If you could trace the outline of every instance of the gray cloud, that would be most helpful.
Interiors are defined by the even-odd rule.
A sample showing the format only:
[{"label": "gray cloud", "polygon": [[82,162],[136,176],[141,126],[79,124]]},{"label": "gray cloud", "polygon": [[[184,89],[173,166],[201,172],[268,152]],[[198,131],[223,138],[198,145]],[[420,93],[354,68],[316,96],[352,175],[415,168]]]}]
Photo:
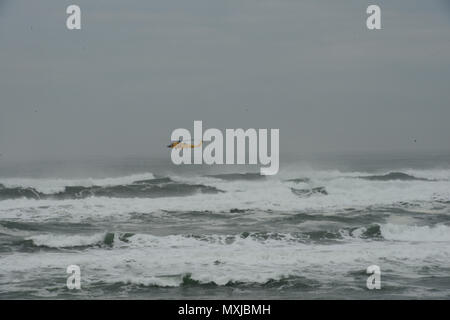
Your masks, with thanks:
[{"label": "gray cloud", "polygon": [[381,1],[383,31],[368,31],[365,27],[365,10],[369,1],[275,1],[271,0],[221,1],[95,1],[79,0],[82,11],[82,31],[68,31],[65,27],[65,9],[72,1],[12,2],[0,1],[0,42],[0,151],[7,159],[50,157],[75,157],[87,155],[135,155],[166,156],[165,146],[173,129],[180,127],[192,128],[193,120],[203,120],[206,127],[229,128],[280,128],[281,152],[295,154],[324,151],[411,150],[422,152],[434,149],[448,149],[450,102],[448,87],[450,80],[450,13],[441,1]]}]

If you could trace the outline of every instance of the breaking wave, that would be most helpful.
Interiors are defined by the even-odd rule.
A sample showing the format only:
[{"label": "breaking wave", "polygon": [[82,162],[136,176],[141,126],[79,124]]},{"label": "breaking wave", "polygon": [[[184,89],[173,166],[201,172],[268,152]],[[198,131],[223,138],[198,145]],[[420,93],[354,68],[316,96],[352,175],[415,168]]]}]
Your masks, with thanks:
[{"label": "breaking wave", "polygon": [[60,200],[71,199],[81,199],[89,197],[131,198],[151,198],[162,197],[185,196],[191,195],[197,193],[218,193],[222,191],[214,187],[198,184],[177,183],[168,178],[159,178],[157,179],[138,180],[126,185],[113,185],[71,186],[65,186],[61,191],[54,193],[45,193],[33,187],[6,187],[0,184],[0,200],[11,199],[25,198],[41,200],[52,199]]},{"label": "breaking wave", "polygon": [[380,228],[383,238],[387,240],[398,241],[423,242],[450,242],[450,227],[445,225],[427,226],[415,226],[395,224],[383,224]]},{"label": "breaking wave", "polygon": [[153,173],[140,173],[142,174],[137,174],[120,177],[96,179],[91,178],[79,179],[48,179],[14,178],[2,178],[0,181],[0,187],[7,188],[19,188],[24,189],[31,188],[40,193],[48,194],[52,194],[64,191],[66,187],[75,186],[83,187],[102,186],[108,186],[127,185],[139,180],[150,181],[156,178]]},{"label": "breaking wave", "polygon": [[[3,296],[21,294],[47,297],[50,293],[62,298],[68,293],[54,289],[63,287],[59,282],[68,265],[77,264],[83,267],[85,292],[106,292],[119,297],[139,289],[146,298],[150,294],[185,292],[174,288],[202,286],[197,292],[204,292],[204,286],[220,286],[217,291],[235,290],[244,292],[250,288],[276,288],[274,295],[281,294],[286,287],[329,291],[330,282],[348,288],[359,274],[357,295],[365,286],[367,265],[377,264],[394,274],[405,276],[404,288],[411,288],[410,279],[424,276],[434,276],[438,288],[441,277],[447,277],[450,253],[450,169],[420,170],[403,168],[396,171],[358,172],[344,172],[337,170],[301,170],[281,170],[277,176],[266,177],[251,173],[200,175],[191,174],[159,176],[148,173],[109,179],[0,179],[0,244]],[[169,290],[150,289],[146,287],[175,287]],[[46,281],[41,288],[36,288],[36,281]],[[17,283],[17,274],[24,278]],[[448,295],[448,288],[440,294]]]},{"label": "breaking wave", "polygon": [[281,243],[286,244],[302,243],[306,244],[311,242],[336,241],[340,242],[358,239],[382,241],[414,241],[437,242],[450,242],[450,227],[443,225],[438,225],[433,227],[425,226],[416,226],[393,224],[374,224],[364,227],[348,227],[335,230],[322,230],[287,233],[269,232],[244,232],[234,235],[202,234],[188,234],[161,236],[157,236],[149,234],[138,234],[127,232],[112,232],[98,233],[91,235],[73,235],[43,234],[26,237],[21,241],[16,241],[15,244],[25,244],[29,246],[53,248],[66,248],[121,247],[142,248],[166,246],[171,247],[196,247],[202,243],[218,245],[244,245],[250,241],[260,245]]},{"label": "breaking wave", "polygon": [[[345,228],[338,231],[308,233],[284,233],[246,232],[234,235],[178,235],[158,236],[147,234],[139,234],[111,232],[80,236],[46,235],[27,236],[26,241],[39,248],[51,248],[62,251],[56,256],[53,251],[39,250],[37,256],[20,256],[20,265],[12,255],[4,258],[2,263],[5,273],[44,268],[49,265],[55,266],[57,272],[74,260],[83,265],[86,273],[102,270],[102,281],[111,284],[117,283],[159,287],[172,287],[206,285],[223,286],[257,285],[266,286],[315,286],[326,281],[332,281],[337,274],[346,275],[359,271],[364,272],[368,264],[383,260],[383,266],[387,268],[401,263],[405,270],[413,269],[417,260],[427,266],[440,265],[447,261],[450,246],[435,246],[432,241],[449,241],[449,226],[423,227],[383,224],[357,228]],[[419,243],[415,246],[405,246],[398,242],[414,240],[426,233],[430,234],[427,241]],[[313,239],[338,239],[338,241],[317,243],[312,248],[309,242]],[[94,286],[98,282],[98,278],[86,278],[86,286]]]}]

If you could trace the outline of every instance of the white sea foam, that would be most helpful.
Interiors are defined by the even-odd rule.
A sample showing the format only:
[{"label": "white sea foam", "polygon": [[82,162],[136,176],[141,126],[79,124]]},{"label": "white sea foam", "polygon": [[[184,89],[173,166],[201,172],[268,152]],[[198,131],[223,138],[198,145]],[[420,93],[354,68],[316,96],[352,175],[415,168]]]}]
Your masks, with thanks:
[{"label": "white sea foam", "polygon": [[[106,218],[125,219],[132,213],[143,213],[155,215],[163,211],[196,211],[227,212],[235,208],[253,210],[262,215],[269,210],[286,214],[290,212],[308,211],[310,213],[332,214],[346,208],[357,208],[395,206],[399,203],[409,203],[416,206],[415,210],[422,208],[424,212],[437,212],[438,208],[432,204],[435,199],[450,201],[450,181],[445,180],[435,181],[412,180],[408,181],[373,181],[356,178],[370,173],[359,172],[345,173],[335,170],[327,171],[310,171],[299,173],[292,173],[288,178],[307,177],[311,180],[306,183],[287,182],[283,170],[279,176],[256,180],[248,180],[226,181],[210,177],[191,177],[173,176],[172,179],[183,183],[202,184],[215,187],[226,192],[215,194],[204,194],[200,193],[188,196],[178,197],[144,198],[113,198],[99,197],[59,200],[12,199],[0,201],[0,215],[2,219],[15,219],[21,221],[61,220],[71,222],[78,222],[90,219],[102,221]],[[148,173],[118,178],[96,180],[90,179],[81,181],[73,180],[36,180],[24,181],[12,180],[8,183],[25,186],[33,186],[42,191],[50,192],[67,185],[107,185],[126,184],[134,181],[154,178],[153,174]],[[291,192],[291,188],[308,188],[318,186],[325,187],[329,195],[315,194],[309,197],[299,197]],[[450,170],[437,170],[434,175],[444,177]],[[431,173],[419,170],[407,173],[413,175],[422,173],[426,176]],[[442,207],[445,213],[446,207],[443,203]]]},{"label": "white sea foam", "polygon": [[[380,225],[381,238],[365,239],[365,227],[353,230],[341,240],[331,243],[296,241],[288,234],[266,239],[234,236],[231,241],[227,235],[211,235],[198,238],[179,235],[159,236],[138,233],[124,238],[122,233],[115,233],[112,245],[95,245],[104,243],[105,233],[85,235],[35,234],[31,231],[24,236],[36,245],[57,248],[84,246],[89,248],[57,252],[38,250],[32,253],[18,252],[0,256],[1,273],[0,286],[2,290],[22,290],[26,280],[33,281],[40,278],[57,279],[64,275],[67,265],[76,264],[81,267],[83,287],[98,282],[167,286],[180,286],[188,273],[193,280],[203,283],[213,282],[221,286],[229,282],[262,283],[291,276],[299,276],[323,283],[354,280],[351,272],[362,271],[374,263],[396,275],[410,278],[419,277],[417,270],[428,267],[434,277],[447,276],[450,263],[450,227],[445,225],[425,226],[413,225],[417,220],[401,224],[394,219]],[[209,177],[170,177],[176,181],[213,186],[226,192],[215,194],[198,194],[182,197],[144,198],[117,198],[95,197],[80,199],[54,200],[17,199],[0,201],[0,220],[49,222],[55,220],[66,222],[88,221],[88,223],[114,221],[113,231],[123,221],[127,222],[132,213],[141,213],[155,216],[168,211],[198,211],[225,212],[232,217],[231,209],[253,209],[258,219],[264,220],[267,216],[296,214],[301,211],[311,214],[332,215],[345,208],[387,207],[406,204],[414,205],[414,211],[422,210],[424,215],[435,212],[448,215],[448,207],[444,202],[450,200],[450,180],[446,178],[450,171],[397,170],[418,177],[438,180],[434,181],[411,180],[374,181],[357,178],[374,174],[365,172],[315,171],[311,170],[280,175],[259,180],[226,181]],[[53,192],[66,185],[113,185],[154,178],[152,173],[121,178],[77,181],[55,180],[10,181],[22,186],[37,187],[40,191]],[[307,188],[324,186],[329,195],[314,195],[300,198],[291,192],[291,188]],[[308,177],[310,182],[298,183],[286,181],[286,179]],[[9,228],[3,228],[6,234],[11,233]],[[16,282],[17,274],[21,275],[21,280]],[[436,205],[435,198],[443,201]]]},{"label": "white sea foam", "polygon": [[395,224],[389,224],[385,224],[380,227],[381,232],[384,239],[389,240],[402,241],[425,242],[450,242],[450,227],[443,225],[439,225],[431,227],[429,226],[415,226]]},{"label": "white sea foam", "polygon": [[[251,244],[255,246],[298,246],[298,240],[306,240],[307,236],[299,238],[287,233],[269,233],[264,236],[258,236],[258,234],[250,234],[246,236],[236,235],[217,235],[219,234],[191,236],[193,235],[179,235],[157,236],[149,234],[137,234],[113,233],[113,241],[109,244],[116,249],[123,248],[159,248],[163,247],[174,248],[181,248],[202,247],[214,245],[219,246],[237,246],[239,247]],[[450,227],[443,225],[437,225],[433,227],[386,223],[380,225],[380,230],[382,238],[387,241],[437,242],[450,242]],[[94,245],[104,243],[107,233],[98,233],[89,235],[71,235],[49,234],[34,235],[24,238],[27,240],[32,240],[35,245],[57,248]],[[366,226],[351,231],[351,233],[345,229],[339,231],[343,237],[343,241],[351,241],[357,239],[364,240],[364,234],[367,230]]]},{"label": "white sea foam", "polygon": [[[290,276],[301,276],[318,282],[332,282],[350,277],[348,272],[363,271],[370,265],[377,264],[384,270],[396,270],[403,276],[410,277],[415,275],[417,267],[447,267],[450,262],[450,246],[437,245],[431,242],[421,242],[411,246],[405,246],[403,242],[393,241],[349,241],[332,245],[320,244],[311,245],[284,239],[279,240],[271,239],[263,241],[252,238],[237,238],[232,242],[223,241],[225,236],[213,236],[209,239],[188,238],[180,235],[160,237],[149,235],[136,235],[128,238],[129,243],[119,242],[111,249],[95,247],[79,252],[61,252],[57,254],[50,252],[37,252],[32,254],[20,253],[4,256],[1,260],[3,279],[12,277],[20,271],[24,278],[32,279],[46,273],[60,274],[65,272],[65,268],[72,263],[81,266],[83,285],[99,281],[114,283],[118,282],[165,286],[177,286],[181,284],[184,276],[189,273],[192,279],[204,283],[213,282],[222,286],[229,282],[264,283],[271,279],[279,279]],[[58,238],[58,246],[66,246],[81,242],[74,238],[65,244]],[[43,245],[55,244],[55,239],[41,238]],[[93,241],[90,237],[86,237],[86,243]]]},{"label": "white sea foam", "polygon": [[80,246],[87,246],[101,243],[105,239],[105,234],[96,234],[87,236],[85,235],[62,235],[46,234],[41,235],[37,235],[31,236],[26,238],[26,240],[32,240],[33,243],[38,246],[43,246],[57,248],[71,247]]},{"label": "white sea foam", "polygon": [[[313,195],[306,198],[297,196],[291,192],[291,187],[299,188],[297,184],[279,179],[269,179],[258,181],[223,181],[211,178],[200,177],[188,179],[183,177],[182,182],[199,183],[210,185],[225,191],[225,193],[211,194],[199,194],[183,197],[141,198],[114,198],[96,197],[81,199],[54,200],[14,199],[0,201],[0,213],[3,218],[9,218],[29,220],[56,219],[64,218],[68,221],[81,221],[87,217],[102,219],[109,216],[125,216],[133,212],[153,214],[162,210],[175,211],[197,211],[228,212],[234,208],[259,210],[264,211],[270,210],[274,211],[295,212],[308,210],[312,212],[321,211],[330,214],[344,208],[363,208],[371,206],[390,206],[400,203],[409,203],[419,206],[426,206],[432,201],[439,199],[446,201],[450,200],[450,181],[371,181],[360,179],[343,177],[314,179],[310,184],[314,186],[324,186],[329,195]],[[128,177],[128,181],[137,179]]]}]

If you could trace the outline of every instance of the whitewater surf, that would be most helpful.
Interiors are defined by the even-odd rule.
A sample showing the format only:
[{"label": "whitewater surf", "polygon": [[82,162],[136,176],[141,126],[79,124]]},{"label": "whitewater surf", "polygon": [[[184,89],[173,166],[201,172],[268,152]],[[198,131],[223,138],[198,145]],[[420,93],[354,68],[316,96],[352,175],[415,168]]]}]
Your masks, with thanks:
[{"label": "whitewater surf", "polygon": [[[442,167],[369,168],[359,162],[352,164],[353,169],[319,168],[296,164],[285,165],[277,176],[262,176],[257,172],[231,172],[197,171],[184,174],[168,168],[163,169],[150,165],[143,170],[132,162],[123,176],[69,177],[3,175],[0,180],[0,298],[119,298],[124,297],[147,298],[339,298],[344,295],[350,298],[378,297],[383,298],[444,298],[449,296],[450,234],[450,169]],[[381,292],[370,292],[365,288],[366,268],[371,265],[380,265],[383,285]],[[82,290],[73,294],[65,287],[66,269],[68,265],[80,265]]]}]

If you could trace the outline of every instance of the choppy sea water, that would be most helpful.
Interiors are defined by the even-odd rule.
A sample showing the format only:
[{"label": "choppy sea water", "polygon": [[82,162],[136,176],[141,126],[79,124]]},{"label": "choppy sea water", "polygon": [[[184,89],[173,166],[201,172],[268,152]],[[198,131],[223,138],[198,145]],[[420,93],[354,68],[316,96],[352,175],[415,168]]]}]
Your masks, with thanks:
[{"label": "choppy sea water", "polygon": [[[188,172],[155,166],[145,160],[125,162],[109,170],[97,171],[79,169],[69,177],[49,169],[0,165],[0,299],[80,299],[84,298],[193,299],[326,299],[450,299],[450,157],[445,156],[436,161],[432,158],[346,158],[328,162],[321,166],[294,162],[281,167],[279,175],[267,177],[245,170],[221,172],[217,170],[199,170]],[[81,290],[69,290],[66,286],[66,267],[77,264],[81,269]],[[366,289],[366,267],[377,264],[381,269],[381,290]]]}]

